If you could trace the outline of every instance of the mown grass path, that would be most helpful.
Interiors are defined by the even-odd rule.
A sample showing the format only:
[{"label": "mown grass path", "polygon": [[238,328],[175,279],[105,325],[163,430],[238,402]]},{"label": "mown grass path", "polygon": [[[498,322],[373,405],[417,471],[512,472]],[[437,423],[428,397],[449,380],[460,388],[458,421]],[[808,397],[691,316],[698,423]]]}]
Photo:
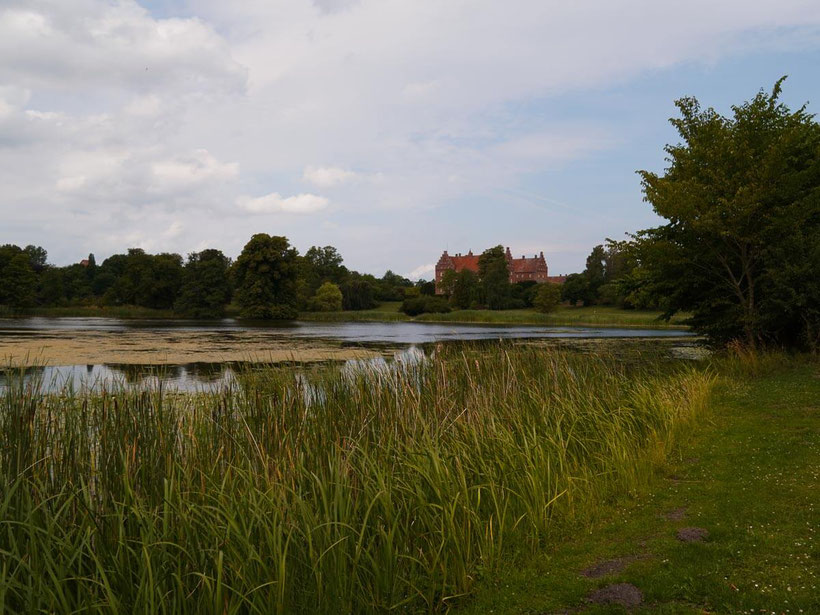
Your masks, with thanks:
[{"label": "mown grass path", "polygon": [[[592,525],[567,533],[571,537],[553,541],[539,554],[508,561],[497,571],[486,571],[474,599],[455,611],[461,614],[513,613],[528,614],[569,613],[723,613],[820,614],[820,365],[804,364],[784,366],[759,377],[725,380],[715,394],[711,415],[662,472],[650,494],[637,495],[612,506]],[[592,605],[586,600],[596,589],[619,583],[631,583],[642,592],[643,604],[630,610],[620,605]],[[687,527],[705,528],[710,536],[701,543],[684,543],[676,538],[677,530]],[[615,571],[592,579],[582,573],[594,575],[609,567]]]}]

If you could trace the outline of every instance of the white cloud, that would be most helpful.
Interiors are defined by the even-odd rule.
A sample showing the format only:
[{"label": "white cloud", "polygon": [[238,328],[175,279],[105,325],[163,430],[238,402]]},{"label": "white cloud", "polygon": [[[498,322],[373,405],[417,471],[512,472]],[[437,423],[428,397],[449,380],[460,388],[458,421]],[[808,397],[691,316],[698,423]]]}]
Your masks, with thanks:
[{"label": "white cloud", "polygon": [[[562,2],[555,0],[311,0],[224,2],[220,0],[192,0],[181,4],[193,17],[160,19],[133,0],[2,0],[0,14],[0,242],[43,243],[56,262],[70,262],[91,248],[122,249],[121,240],[182,252],[199,247],[204,236],[227,251],[240,247],[261,221],[248,213],[323,213],[320,226],[309,216],[281,216],[276,231],[308,245],[321,242],[339,246],[351,267],[368,267],[378,249],[398,260],[383,265],[406,270],[440,252],[445,237],[470,243],[477,232],[500,233],[492,211],[471,208],[468,219],[447,219],[452,204],[519,192],[533,172],[543,172],[621,145],[626,132],[615,121],[621,100],[614,101],[612,117],[580,118],[571,126],[538,108],[541,102],[568,94],[594,98],[633,79],[682,66],[700,66],[749,52],[818,49],[820,3],[804,0],[772,2],[693,0],[670,20],[668,4],[654,0]],[[514,206],[535,208],[542,201],[561,215],[572,209],[574,224],[602,217],[579,197],[570,208],[548,204],[568,195],[518,196]],[[579,241],[579,232],[551,222],[548,229],[524,229],[539,250],[549,241]],[[494,241],[529,242],[529,237],[497,237]],[[311,191],[331,194],[335,206]],[[164,237],[161,228],[176,229]]]},{"label": "white cloud", "polygon": [[124,109],[126,113],[137,116],[143,116],[150,117],[155,116],[160,113],[162,103],[160,97],[154,94],[149,95],[140,96],[131,101]]},{"label": "white cloud", "polygon": [[358,177],[357,173],[336,167],[321,167],[307,166],[303,173],[303,179],[321,188],[325,188],[334,186],[354,180]]},{"label": "white cloud", "polygon": [[0,63],[0,80],[24,84],[32,88],[58,86],[63,88],[96,87],[112,90],[146,91],[156,87],[189,92],[192,86],[201,91],[234,91],[244,89],[246,71],[231,58],[227,44],[209,25],[199,19],[154,19],[136,2],[125,0],[111,3],[94,0],[76,0],[72,2],[56,0],[6,0],[0,11],[0,56],[14,60]]},{"label": "white cloud", "polygon": [[430,274],[434,273],[435,269],[435,263],[430,263],[428,264],[420,265],[405,276],[412,280],[417,280],[422,278],[426,278]]},{"label": "white cloud", "polygon": [[278,193],[274,192],[263,196],[254,198],[248,197],[241,197],[238,201],[238,205],[247,212],[258,214],[265,214],[281,212],[287,213],[304,214],[314,213],[326,208],[330,202],[327,198],[307,193],[300,194],[284,198]]},{"label": "white cloud", "polygon": [[239,164],[235,162],[227,163],[221,163],[217,160],[205,149],[199,149],[187,156],[179,156],[173,159],[156,162],[151,167],[152,173],[159,187],[176,189],[189,187],[212,181],[229,181],[235,179],[239,173]]}]

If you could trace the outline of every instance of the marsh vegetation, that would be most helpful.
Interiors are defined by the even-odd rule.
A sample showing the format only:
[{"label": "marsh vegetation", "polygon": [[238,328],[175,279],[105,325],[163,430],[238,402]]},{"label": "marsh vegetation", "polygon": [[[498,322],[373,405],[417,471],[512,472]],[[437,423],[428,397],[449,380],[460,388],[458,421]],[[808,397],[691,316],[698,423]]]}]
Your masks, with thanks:
[{"label": "marsh vegetation", "polygon": [[11,383],[0,395],[0,611],[23,612],[342,613],[397,609],[433,611],[458,603],[483,575],[494,574],[508,552],[536,552],[563,524],[588,516],[612,495],[642,488],[679,434],[703,411],[714,379],[707,369],[507,345],[480,348],[444,345],[429,359],[389,369],[347,370],[327,365],[296,376],[292,370],[271,368],[247,374],[236,386],[192,396],[145,389],[43,395],[34,384]]}]

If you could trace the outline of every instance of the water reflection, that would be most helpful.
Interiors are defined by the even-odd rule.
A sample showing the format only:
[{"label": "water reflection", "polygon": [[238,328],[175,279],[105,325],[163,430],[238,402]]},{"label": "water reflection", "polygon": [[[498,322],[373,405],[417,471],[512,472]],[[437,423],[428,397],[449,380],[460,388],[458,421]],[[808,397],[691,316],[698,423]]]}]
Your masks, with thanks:
[{"label": "water reflection", "polygon": [[[0,369],[0,389],[7,387],[12,380],[29,384],[45,392],[74,391],[89,391],[93,392],[120,387],[135,388],[165,389],[190,392],[218,390],[237,383],[238,375],[254,369],[265,369],[265,365],[240,363],[210,363],[199,362],[179,365],[147,365],[125,364],[39,366],[22,368]],[[362,373],[387,372],[392,369],[407,370],[425,360],[425,352],[415,345],[396,352],[391,359],[377,358],[345,361],[341,368],[344,377],[353,378]],[[308,390],[307,379],[295,370],[297,386],[302,383],[307,397],[314,398],[317,392]]]},{"label": "water reflection", "polygon": [[0,319],[0,335],[18,336],[50,331],[83,331],[120,332],[130,330],[173,332],[218,332],[230,337],[231,333],[250,331],[279,339],[327,339],[350,343],[418,344],[454,340],[469,341],[495,339],[570,338],[613,338],[675,337],[691,335],[689,331],[674,329],[649,329],[633,328],[550,326],[399,322],[327,322],[257,323],[232,319],[212,321],[166,320],[123,320],[108,318],[50,318],[37,317],[21,319]]},{"label": "water reflection", "polygon": [[207,390],[213,388],[219,388],[234,382],[235,372],[231,364],[217,363],[193,363],[182,365],[141,365],[119,364],[46,366],[5,369],[0,369],[0,388],[5,388],[13,380],[31,384],[44,391],[53,392],[66,390],[75,391],[97,391],[119,387],[138,388],[163,388],[187,391]]}]

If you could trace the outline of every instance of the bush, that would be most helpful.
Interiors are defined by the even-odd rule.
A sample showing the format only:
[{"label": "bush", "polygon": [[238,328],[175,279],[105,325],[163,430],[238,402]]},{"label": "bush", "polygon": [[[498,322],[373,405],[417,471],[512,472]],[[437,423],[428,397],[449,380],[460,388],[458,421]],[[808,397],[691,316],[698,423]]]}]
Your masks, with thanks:
[{"label": "bush", "polygon": [[424,313],[448,313],[451,309],[447,301],[443,298],[439,297],[421,296],[408,298],[404,300],[400,309],[404,313],[410,316],[415,316]]},{"label": "bush", "polygon": [[561,300],[562,292],[560,285],[548,282],[540,284],[533,301],[533,306],[539,311],[545,313],[551,312],[556,310]]},{"label": "bush", "polygon": [[331,282],[326,282],[317,289],[316,293],[309,301],[309,309],[312,311],[320,311],[329,312],[342,310],[343,300],[343,296],[339,287]]}]

